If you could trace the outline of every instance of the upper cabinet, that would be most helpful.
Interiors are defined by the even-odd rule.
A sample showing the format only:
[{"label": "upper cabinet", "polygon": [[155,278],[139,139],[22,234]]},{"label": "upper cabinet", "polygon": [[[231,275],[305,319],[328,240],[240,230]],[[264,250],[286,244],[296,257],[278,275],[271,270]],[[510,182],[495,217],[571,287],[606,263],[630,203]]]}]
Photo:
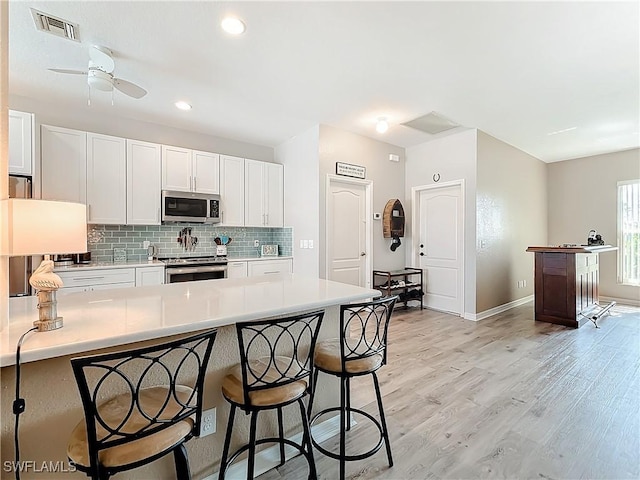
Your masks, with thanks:
[{"label": "upper cabinet", "polygon": [[245,163],[245,226],[261,226],[279,227],[283,226],[283,165],[251,160],[247,159]]},{"label": "upper cabinet", "polygon": [[89,223],[102,224],[126,224],[126,139],[93,133],[87,133],[87,214]]},{"label": "upper cabinet", "polygon": [[8,128],[9,136],[9,174],[30,176],[33,175],[33,132],[34,116],[30,113],[9,110],[9,124]]},{"label": "upper cabinet", "polygon": [[41,125],[42,199],[59,200],[87,204],[87,223],[110,224],[126,224],[126,158],[125,139],[46,125]]},{"label": "upper cabinet", "polygon": [[219,169],[220,159],[219,155],[207,152],[196,151],[184,148],[162,145],[162,189],[188,192],[209,193],[220,193]]},{"label": "upper cabinet", "polygon": [[161,207],[161,145],[140,141],[126,139],[127,153],[126,157],[127,175],[127,206],[126,223],[132,225],[160,225],[161,221],[160,211]]},{"label": "upper cabinet", "polygon": [[220,155],[220,183],[221,205],[222,214],[221,223],[227,226],[241,226],[245,225],[244,219],[245,207],[244,209],[245,195],[245,160],[242,158],[224,155]]},{"label": "upper cabinet", "polygon": [[86,140],[87,136],[86,132],[45,125],[41,125],[41,159],[42,163],[41,172],[41,195],[43,199],[67,201],[86,204],[86,161],[87,149]]}]

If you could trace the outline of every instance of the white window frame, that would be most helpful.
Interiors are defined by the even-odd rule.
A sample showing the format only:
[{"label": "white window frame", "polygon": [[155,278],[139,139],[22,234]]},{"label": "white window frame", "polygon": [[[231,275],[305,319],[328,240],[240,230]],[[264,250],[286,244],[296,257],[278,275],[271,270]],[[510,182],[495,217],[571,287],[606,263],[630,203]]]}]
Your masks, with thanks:
[{"label": "white window frame", "polygon": [[[640,179],[630,180],[617,182],[617,237],[619,250],[618,251],[618,270],[617,275],[619,284],[638,286],[640,285],[640,274],[637,275],[639,278],[628,278],[625,274],[625,260],[628,260],[624,253],[627,249],[623,233],[623,222],[622,199],[621,195],[623,188],[628,185],[638,185],[638,200],[640,203]],[[636,247],[635,251],[630,254],[635,256],[640,257],[640,247]],[[640,207],[636,207],[635,215],[640,215]],[[640,231],[640,220],[637,227]],[[640,259],[636,260],[640,263]]]}]

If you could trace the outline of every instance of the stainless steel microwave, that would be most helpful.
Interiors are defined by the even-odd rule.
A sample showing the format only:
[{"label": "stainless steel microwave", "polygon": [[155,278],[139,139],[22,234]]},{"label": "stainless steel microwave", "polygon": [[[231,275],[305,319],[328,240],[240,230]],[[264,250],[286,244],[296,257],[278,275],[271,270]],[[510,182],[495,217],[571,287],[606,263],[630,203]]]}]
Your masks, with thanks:
[{"label": "stainless steel microwave", "polygon": [[216,194],[211,194],[195,193],[163,190],[161,199],[162,205],[162,223],[186,222],[193,223],[220,223],[220,196]]}]

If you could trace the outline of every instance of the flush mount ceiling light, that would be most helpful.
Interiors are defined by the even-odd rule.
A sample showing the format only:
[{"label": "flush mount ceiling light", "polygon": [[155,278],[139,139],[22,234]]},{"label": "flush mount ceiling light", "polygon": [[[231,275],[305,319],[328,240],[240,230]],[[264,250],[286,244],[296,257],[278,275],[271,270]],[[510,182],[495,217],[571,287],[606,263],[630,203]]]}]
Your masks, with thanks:
[{"label": "flush mount ceiling light", "polygon": [[386,118],[381,116],[378,120],[376,124],[376,131],[381,134],[386,132],[387,131],[389,126]]},{"label": "flush mount ceiling light", "polygon": [[224,31],[232,35],[239,35],[245,32],[246,27],[244,23],[239,19],[235,17],[227,17],[222,20],[221,26]]},{"label": "flush mount ceiling light", "polygon": [[192,106],[186,102],[184,101],[179,101],[175,103],[175,106],[179,109],[186,111],[191,110],[192,108]]}]

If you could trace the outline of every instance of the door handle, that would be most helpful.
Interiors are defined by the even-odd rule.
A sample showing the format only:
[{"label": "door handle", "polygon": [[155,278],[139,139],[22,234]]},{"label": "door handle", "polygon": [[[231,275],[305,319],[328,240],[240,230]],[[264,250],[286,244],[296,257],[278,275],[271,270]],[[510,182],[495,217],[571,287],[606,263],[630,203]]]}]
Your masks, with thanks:
[{"label": "door handle", "polygon": [[424,248],[424,245],[422,244],[420,244],[420,248]]},{"label": "door handle", "polygon": [[360,256],[366,256],[366,253],[365,252],[361,252]]},{"label": "door handle", "polygon": [[424,256],[424,253],[422,252],[421,251],[419,255],[421,256]]}]

